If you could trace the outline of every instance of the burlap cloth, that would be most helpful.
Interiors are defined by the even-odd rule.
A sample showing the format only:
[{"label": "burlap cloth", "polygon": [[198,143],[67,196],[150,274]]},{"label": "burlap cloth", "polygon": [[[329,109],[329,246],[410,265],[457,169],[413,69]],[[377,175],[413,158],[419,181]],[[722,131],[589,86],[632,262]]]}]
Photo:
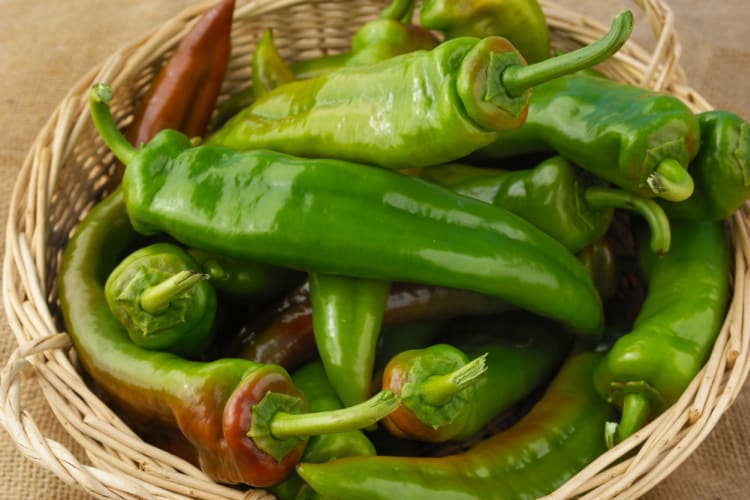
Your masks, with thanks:
[{"label": "burlap cloth", "polygon": [[[0,201],[3,229],[7,219],[9,197],[19,169],[36,134],[66,92],[85,72],[119,47],[132,41],[195,2],[191,0],[56,0],[0,0],[0,176]],[[750,36],[747,30],[750,23],[750,5],[747,0],[725,0],[718,2],[695,0],[668,0],[676,16],[676,27],[684,46],[681,62],[693,86],[717,108],[729,109],[750,120]],[[750,481],[750,425],[746,418],[750,411],[750,387],[746,387],[738,400],[692,457],[646,496],[652,499],[739,499],[748,497],[747,485]],[[76,488],[65,484],[51,473],[27,460],[15,449],[12,438],[0,431],[0,498],[15,499],[35,498],[78,499],[87,497]],[[82,452],[62,429],[47,408],[45,400],[33,383],[27,383],[24,407],[29,410],[45,435],[62,443],[84,460]],[[634,6],[624,0],[567,0],[560,2],[603,21],[620,8]],[[0,321],[0,362],[4,363],[16,345],[3,312]],[[649,30],[643,26],[638,32],[640,36]],[[1,249],[5,248],[3,231]]]}]

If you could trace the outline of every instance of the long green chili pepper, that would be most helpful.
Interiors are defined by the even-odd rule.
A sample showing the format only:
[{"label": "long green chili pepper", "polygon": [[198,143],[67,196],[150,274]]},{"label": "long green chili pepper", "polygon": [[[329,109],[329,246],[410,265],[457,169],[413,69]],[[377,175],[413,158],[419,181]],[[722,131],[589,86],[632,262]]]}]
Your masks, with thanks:
[{"label": "long green chili pepper", "polygon": [[111,150],[127,166],[123,180],[123,191],[131,220],[138,231],[148,235],[162,231],[184,244],[228,256],[317,272],[391,281],[395,279],[468,289],[494,296],[541,315],[558,320],[584,335],[597,335],[603,324],[602,303],[583,265],[557,241],[511,213],[399,173],[342,161],[301,159],[266,150],[243,152],[215,146],[192,147],[188,137],[173,131],[163,131],[141,150],[136,150],[121,136],[107,105],[111,95],[105,85],[95,85],[90,93],[90,106],[95,125]]},{"label": "long green chili pepper", "polygon": [[579,72],[537,86],[531,98],[527,120],[523,126],[500,136],[494,143],[477,152],[476,156],[484,158],[505,158],[532,152],[556,152],[580,167],[626,190],[646,196],[655,196],[672,201],[681,201],[690,197],[695,186],[687,170],[689,162],[696,156],[700,142],[700,131],[697,118],[687,105],[674,96],[653,91]]},{"label": "long green chili pepper", "polygon": [[[261,58],[268,66],[258,72],[282,76],[276,81],[285,81],[290,70],[296,80],[303,80],[323,75],[341,67],[371,64],[402,54],[419,50],[430,50],[438,44],[438,40],[429,30],[386,16],[385,12],[381,18],[365,23],[353,36],[350,50],[341,54],[328,55],[286,63],[275,56]],[[217,130],[230,118],[254,102],[256,91],[254,86],[249,86],[234,94],[219,104],[210,130]],[[263,39],[263,51],[270,55],[272,51],[278,53],[272,43],[272,39]]]},{"label": "long green chili pepper", "polygon": [[614,208],[623,209],[639,214],[648,222],[652,232],[652,251],[662,254],[669,250],[670,240],[669,222],[662,208],[653,200],[619,190],[593,185],[585,181],[578,170],[562,157],[557,156],[546,160],[533,169],[507,171],[476,167],[463,164],[449,164],[422,169],[418,174],[422,178],[448,188],[455,192],[504,208],[522,217],[562,243],[573,252],[577,252],[602,237],[609,228]]},{"label": "long green chili pepper", "polygon": [[527,415],[510,428],[480,442],[466,452],[442,457],[352,457],[321,464],[299,463],[297,473],[319,494],[332,499],[355,498],[359,500],[402,498],[413,500],[429,500],[538,498],[553,491],[606,450],[602,430],[603,423],[612,416],[613,410],[594,390],[591,381],[594,368],[601,358],[600,354],[582,353],[571,357],[562,367],[540,400]]},{"label": "long green chili pepper", "polygon": [[211,283],[217,291],[222,292],[230,296],[260,301],[278,298],[280,294],[288,291],[297,286],[305,280],[305,274],[292,269],[223,256],[208,252],[195,248],[191,248],[187,251],[197,263],[203,273],[208,274]]},{"label": "long green chili pepper", "polygon": [[265,29],[262,34],[253,53],[252,66],[252,87],[255,98],[260,97],[270,90],[278,87],[282,85],[296,80],[295,75],[278,52],[274,43],[273,35],[271,29]]},{"label": "long green chili pepper", "polygon": [[[505,316],[493,316],[470,322],[463,320],[457,324],[453,322],[444,328],[449,337],[445,339],[459,347],[443,343],[420,349],[405,351],[394,357],[385,367],[381,386],[401,396],[402,406],[383,420],[383,424],[396,436],[432,442],[461,441],[471,438],[498,415],[520,401],[548,380],[569,352],[571,341],[554,323],[528,314],[511,313]],[[481,358],[485,367],[481,377],[470,378],[479,369],[473,365]]]},{"label": "long green chili pepper", "polygon": [[700,128],[701,145],[697,155],[690,165],[690,172],[695,182],[695,190],[692,196],[686,200],[676,203],[666,201],[660,202],[670,218],[697,220],[722,220],[731,216],[750,196],[750,124],[736,114],[727,111],[713,110],[697,115]]},{"label": "long green chili pepper", "polygon": [[217,298],[213,286],[206,281],[208,276],[198,271],[198,265],[190,255],[178,246],[168,243],[156,243],[137,250],[126,257],[110,274],[105,284],[105,296],[110,309],[125,327],[132,341],[137,345],[148,349],[163,350],[189,357],[197,357],[205,351],[212,341],[217,307]]},{"label": "long green chili pepper", "polygon": [[[226,356],[243,358],[259,362],[279,364],[288,369],[293,369],[316,356],[316,347],[314,337],[311,305],[308,285],[304,284],[291,292],[257,316],[253,315],[222,351]],[[402,283],[394,283],[391,288],[383,318],[384,326],[428,318],[445,319],[460,315],[487,314],[507,310],[511,307],[508,303],[493,297],[461,289]]]},{"label": "long green chili pepper", "polygon": [[207,139],[207,144],[222,145],[242,150],[264,148],[304,157],[334,158],[398,169],[434,165],[453,161],[493,142],[506,130],[519,127],[525,120],[532,87],[565,74],[588,67],[608,58],[622,46],[632,32],[633,14],[627,10],[615,18],[610,33],[592,45],[528,66],[506,39],[499,37],[476,38],[464,37],[447,41],[429,51],[416,51],[370,65],[342,68],[322,76],[285,85],[269,93],[238,114]]},{"label": "long green chili pepper", "polygon": [[[623,411],[617,431],[617,439],[623,440],[636,431],[649,419],[676,401],[704,363],[724,320],[729,288],[729,249],[722,222],[672,221],[674,245],[669,253],[660,258],[640,248],[639,259],[648,284],[648,293],[631,331],[619,339],[605,356],[596,372],[595,381],[597,391]],[[610,426],[607,431],[614,434],[614,428]]]},{"label": "long green chili pepper", "polygon": [[549,58],[551,53],[549,29],[542,8],[536,0],[423,0],[419,14],[420,24],[427,28],[441,31],[449,39],[465,36],[483,37],[497,35],[508,39],[519,51],[530,64]]},{"label": "long green chili pepper", "polygon": [[307,410],[307,399],[293,384],[286,371],[277,365],[262,364],[239,359],[223,359],[207,363],[190,361],[170,353],[147,350],[133,344],[124,328],[110,310],[105,299],[104,285],[106,278],[137,236],[129,222],[121,191],[118,190],[91,210],[66,247],[59,272],[59,298],[65,324],[84,367],[115,406],[125,409],[134,418],[180,431],[196,450],[201,468],[215,480],[228,483],[244,483],[256,486],[271,486],[286,477],[301,456],[309,435],[352,430],[370,425],[395,409],[400,401],[391,393],[381,392],[363,405],[334,412],[300,413]]},{"label": "long green chili pepper", "polygon": [[377,342],[389,294],[390,283],[386,281],[356,278],[318,273],[310,273],[309,277],[314,337],[319,355],[329,380],[342,402],[347,406],[361,402],[370,397]]}]

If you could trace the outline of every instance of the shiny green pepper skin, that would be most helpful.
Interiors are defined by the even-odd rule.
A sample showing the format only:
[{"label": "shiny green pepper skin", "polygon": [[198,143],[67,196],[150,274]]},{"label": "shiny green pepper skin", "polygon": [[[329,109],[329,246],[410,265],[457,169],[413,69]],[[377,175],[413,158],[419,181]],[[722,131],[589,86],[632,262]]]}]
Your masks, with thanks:
[{"label": "shiny green pepper skin", "polygon": [[326,498],[336,499],[380,500],[398,498],[414,500],[497,499],[538,498],[552,492],[606,450],[602,429],[606,421],[613,416],[612,408],[596,393],[591,382],[593,371],[602,355],[583,352],[568,359],[553,380],[542,398],[524,418],[510,428],[484,440],[463,453],[436,458],[383,456],[346,458],[322,464],[299,463],[297,473],[315,490]]},{"label": "shiny green pepper skin", "polygon": [[[403,438],[434,442],[461,441],[474,437],[499,414],[507,410],[548,381],[569,353],[571,338],[552,322],[520,311],[507,314],[451,321],[441,329],[441,342],[424,348],[404,351],[398,354],[385,366],[381,388],[392,390],[402,396],[402,406],[383,420],[383,424],[395,435]],[[485,355],[486,372],[469,386],[438,403],[427,401],[419,387],[432,376],[444,374],[465,366],[470,360]]]},{"label": "shiny green pepper skin", "polygon": [[672,221],[674,243],[669,253],[661,258],[644,249],[641,240],[638,254],[641,268],[648,284],[648,293],[631,331],[620,338],[608,352],[597,369],[595,379],[596,388],[603,397],[622,409],[619,436],[621,440],[633,433],[646,421],[676,401],[705,362],[724,321],[729,290],[729,246],[722,222]]},{"label": "shiny green pepper skin", "polygon": [[661,202],[669,217],[694,220],[723,220],[731,216],[750,196],[750,125],[741,117],[731,112],[716,110],[701,113],[697,116],[701,131],[701,145],[697,155],[690,165],[690,170],[695,182],[695,191],[691,197],[679,203]]},{"label": "shiny green pepper skin", "polygon": [[241,150],[268,149],[309,158],[334,158],[395,169],[414,168],[453,161],[493,142],[502,131],[519,127],[525,121],[532,87],[542,82],[589,67],[609,57],[623,45],[630,35],[633,23],[633,14],[626,10],[614,19],[611,31],[603,38],[586,47],[528,66],[512,44],[502,37],[462,37],[447,41],[430,50],[415,51],[369,65],[343,68],[312,79],[290,83],[270,92],[239,113],[207,139],[207,144],[226,146]]},{"label": "shiny green pepper skin", "polygon": [[[485,158],[504,158],[532,152],[550,152],[559,154],[578,166],[626,190],[646,196],[674,197],[684,200],[693,192],[692,180],[685,180],[686,172],[674,175],[654,176],[663,161],[674,161],[685,170],[697,153],[700,143],[700,129],[697,118],[687,106],[676,97],[609,80],[588,74],[573,74],[536,86],[530,102],[527,122],[521,127],[502,135],[491,145],[477,152],[477,156]],[[662,185],[672,181],[677,182],[677,186]]]},{"label": "shiny green pepper skin", "polygon": [[269,391],[301,398],[303,411],[306,405],[301,392],[294,387],[288,374],[280,366],[255,363],[240,359],[222,359],[206,363],[186,360],[172,353],[147,350],[133,344],[123,326],[111,312],[106,302],[104,288],[106,278],[138,237],[129,221],[120,189],[92,209],[76,230],[63,254],[59,275],[59,300],[64,321],[83,366],[114,407],[151,426],[180,432],[195,449],[202,470],[216,481],[266,486],[279,482],[288,475],[302,455],[306,441],[302,441],[280,461],[261,451],[246,434],[252,417],[248,410]]},{"label": "shiny green pepper skin", "polygon": [[614,212],[612,208],[594,208],[587,203],[584,195],[587,184],[575,167],[562,157],[556,156],[542,162],[532,169],[506,171],[458,164],[451,164],[425,168],[419,174],[421,178],[448,188],[455,192],[504,208],[518,215],[541,229],[575,253],[602,237],[609,227]]},{"label": "shiny green pepper skin", "polygon": [[[131,339],[135,344],[147,349],[167,351],[193,358],[197,357],[207,349],[214,337],[214,322],[216,317],[217,299],[213,286],[197,273],[199,266],[191,256],[180,247],[170,243],[157,243],[137,250],[129,255],[112,271],[105,284],[105,295],[110,308],[126,328]],[[175,277],[179,272],[188,275],[182,281],[186,286],[173,285],[157,299],[158,303],[149,308],[143,304],[146,292],[161,284],[169,284],[168,279]]]},{"label": "shiny green pepper skin", "polygon": [[106,103],[109,97],[105,89],[95,85],[89,97],[93,119],[106,143],[127,167],[123,181],[123,192],[133,226],[144,235],[165,232],[183,244],[228,256],[310,271],[391,281],[400,280],[468,289],[498,297],[538,314],[558,320],[582,334],[597,335],[603,326],[602,304],[589,275],[575,256],[552,238],[511,213],[394,171],[341,161],[303,159],[263,150],[240,152],[223,147],[201,146],[192,148],[189,138],[175,131],[163,131],[139,151],[134,148],[120,135]]},{"label": "shiny green pepper skin", "polygon": [[419,11],[420,24],[427,28],[440,31],[449,39],[464,36],[486,37],[495,35],[507,38],[519,51],[530,64],[550,57],[550,36],[545,16],[537,0],[424,0]]}]

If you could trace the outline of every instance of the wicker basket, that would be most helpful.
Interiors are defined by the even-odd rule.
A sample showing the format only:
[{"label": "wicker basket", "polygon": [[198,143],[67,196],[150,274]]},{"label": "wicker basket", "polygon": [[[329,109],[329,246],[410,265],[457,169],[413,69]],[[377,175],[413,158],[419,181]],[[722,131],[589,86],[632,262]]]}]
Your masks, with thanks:
[{"label": "wicker basket", "polygon": [[[264,498],[267,493],[257,490],[241,491],[216,484],[191,465],[142,441],[85,385],[67,334],[61,332],[61,322],[56,307],[56,273],[61,252],[81,217],[109,191],[115,162],[93,129],[86,106],[87,89],[95,81],[109,82],[115,91],[115,117],[122,126],[130,120],[134,102],[144,92],[159,67],[196,18],[212,4],[207,2],[185,11],[144,38],[112,55],[72,88],[37,137],[16,183],[9,211],[5,260],[3,298],[10,326],[19,345],[4,368],[0,382],[0,419],[22,453],[66,481],[99,498]],[[734,296],[725,323],[708,363],[674,406],[632,437],[604,454],[550,497],[631,498],[642,495],[672,471],[701,443],[736,397],[748,373],[749,329],[745,327],[744,291],[750,245],[748,216],[744,208],[727,223],[736,250],[733,271]],[[252,50],[262,28],[272,27],[282,55],[292,59],[345,50],[355,28],[377,14],[387,1],[345,0],[327,1],[257,0],[238,3],[233,31],[233,51],[224,96],[248,81]],[[641,19],[647,19],[656,36],[653,52],[631,43],[600,68],[613,78],[674,93],[697,111],[709,110],[711,106],[689,87],[677,62],[681,48],[673,30],[673,17],[667,6],[658,0],[637,0]],[[68,449],[41,434],[32,418],[23,410],[20,395],[22,382],[40,385],[53,413],[86,453],[90,463],[80,463]],[[556,47],[564,49],[591,42],[605,32],[608,26],[547,1],[542,1]]]}]

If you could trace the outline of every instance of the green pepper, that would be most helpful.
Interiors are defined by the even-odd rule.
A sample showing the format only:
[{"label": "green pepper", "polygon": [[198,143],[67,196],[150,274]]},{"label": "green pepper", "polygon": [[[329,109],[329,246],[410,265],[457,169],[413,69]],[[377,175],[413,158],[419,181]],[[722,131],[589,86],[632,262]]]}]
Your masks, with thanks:
[{"label": "green pepper", "polygon": [[[319,435],[311,437],[303,455],[302,460],[313,463],[322,463],[332,460],[350,456],[374,456],[376,452],[372,443],[362,431],[354,430],[340,433]],[[308,399],[311,411],[319,412],[337,410],[343,407],[333,387],[329,382],[323,365],[317,361],[308,363],[291,373],[292,379],[296,387],[300,389]],[[303,496],[307,487],[297,475],[293,474],[283,482],[271,488],[271,492],[281,499],[298,499]]]},{"label": "green pepper", "polygon": [[[729,288],[729,247],[722,222],[673,221],[673,246],[669,253],[659,258],[641,248],[638,253],[641,269],[648,283],[647,295],[631,331],[620,338],[609,351],[597,369],[595,379],[596,388],[606,399],[623,410],[617,432],[618,439],[624,439],[636,431],[649,419],[676,401],[705,362],[724,320]],[[608,432],[613,433],[611,425]]]},{"label": "green pepper", "polygon": [[[313,331],[312,310],[309,293],[309,287],[307,283],[291,292],[258,315],[253,315],[227,345],[222,352],[228,356],[245,358],[253,361],[279,364],[288,369],[294,369],[317,354]],[[489,296],[461,289],[402,283],[395,283],[391,288],[383,318],[383,326],[398,324],[421,319],[444,319],[460,315],[485,314],[507,310],[510,306],[505,302]]]},{"label": "green pepper", "polygon": [[371,393],[371,387],[377,342],[390,289],[390,282],[332,275],[321,273],[310,273],[309,277],[314,337],[319,355],[329,380],[344,405],[352,405],[367,399]]},{"label": "green pepper", "polygon": [[401,498],[413,500],[426,500],[538,498],[553,491],[606,450],[601,427],[612,416],[613,410],[595,391],[591,382],[593,371],[601,356],[593,353],[581,353],[567,360],[540,400],[527,415],[510,428],[485,439],[465,452],[442,457],[352,457],[321,464],[299,463],[297,473],[317,492],[327,498],[355,498],[359,500]]},{"label": "green pepper", "polygon": [[670,218],[677,218],[695,220],[722,220],[731,216],[750,196],[750,125],[738,115],[727,111],[714,110],[702,113],[697,116],[700,127],[701,145],[697,155],[690,165],[690,171],[695,183],[695,191],[691,197],[679,203],[664,201],[662,205]]},{"label": "green pepper", "polygon": [[620,269],[619,268],[618,260],[611,238],[604,237],[588,245],[582,250],[577,255],[591,275],[595,285],[604,301],[614,296],[617,290]]},{"label": "green pepper", "polygon": [[[383,424],[396,436],[432,442],[462,441],[473,437],[498,415],[520,401],[548,380],[568,353],[571,342],[555,323],[524,313],[512,313],[505,316],[494,316],[467,323],[466,318],[445,327],[450,337],[446,340],[456,345],[440,343],[425,348],[405,351],[394,357],[385,367],[382,379],[382,387],[401,395],[402,406],[383,420]],[[479,359],[485,367],[481,377],[475,376],[479,371]]]},{"label": "green pepper", "polygon": [[549,29],[543,11],[537,0],[423,0],[419,15],[421,25],[427,28],[441,31],[449,39],[465,36],[483,37],[497,35],[508,39],[519,51],[530,64],[550,57],[551,50]]},{"label": "green pepper", "polygon": [[90,106],[95,125],[111,150],[127,167],[122,182],[129,217],[138,231],[147,234],[165,232],[185,245],[228,256],[310,271],[391,281],[398,280],[468,289],[497,297],[541,315],[556,319],[584,335],[597,335],[602,328],[603,314],[601,300],[582,264],[557,241],[511,213],[396,172],[342,161],[302,159],[263,149],[243,152],[216,146],[191,147],[190,139],[176,131],[163,131],[139,151],[123,139],[106,104],[112,96],[107,86],[95,85],[90,93]]},{"label": "green pepper", "polygon": [[208,144],[226,146],[242,150],[267,149],[310,158],[335,158],[396,169],[434,165],[453,161],[493,142],[506,130],[519,127],[525,120],[532,86],[592,65],[609,57],[626,41],[632,30],[632,12],[626,11],[615,18],[611,32],[602,39],[587,47],[528,66],[507,40],[500,37],[475,38],[464,37],[447,41],[429,51],[416,51],[364,66],[341,68],[322,76],[285,85],[270,92],[234,117],[206,140]]},{"label": "green pepper", "polygon": [[696,156],[700,142],[700,131],[697,119],[688,106],[674,96],[586,74],[573,74],[536,86],[530,102],[527,121],[522,127],[502,135],[492,144],[477,152],[475,156],[483,158],[505,158],[532,152],[553,152],[559,154],[578,166],[626,190],[646,196],[656,196],[672,201],[686,200],[694,190],[693,181],[687,171],[689,162]]},{"label": "green pepper", "polygon": [[[327,55],[305,60],[295,61],[288,64],[281,59],[271,37],[262,37],[259,43],[264,47],[256,49],[263,52],[262,63],[253,61],[253,79],[258,74],[276,75],[273,80],[285,83],[291,71],[293,79],[303,80],[326,74],[341,67],[370,64],[402,54],[419,50],[428,50],[433,48],[439,43],[429,30],[404,22],[400,22],[395,18],[391,17],[384,11],[381,18],[365,23],[353,36],[350,50],[341,54]],[[216,130],[230,118],[246,107],[251,105],[255,100],[257,87],[253,85],[241,90],[218,105],[216,115],[211,126],[211,130]],[[262,68],[256,69],[255,64],[263,64]]]},{"label": "green pepper", "polygon": [[270,29],[263,30],[263,32],[257,44],[253,54],[252,67],[252,87],[255,98],[258,98],[270,90],[295,80],[296,76],[283,59],[278,52],[274,43],[273,35]]},{"label": "green pepper", "polygon": [[137,236],[129,221],[121,193],[119,189],[89,212],[66,247],[62,258],[59,276],[59,298],[64,321],[83,366],[111,402],[138,420],[180,431],[195,448],[201,468],[212,478],[221,482],[266,486],[274,484],[286,477],[301,456],[309,435],[352,430],[370,425],[395,409],[400,402],[391,393],[381,392],[363,405],[334,412],[300,413],[307,410],[307,401],[301,391],[295,387],[285,370],[277,365],[256,363],[240,359],[222,359],[207,363],[190,361],[171,353],[147,350],[132,343],[125,329],[107,306],[103,284],[122,255]]},{"label": "green pepper", "polygon": [[504,208],[522,217],[562,243],[570,250],[575,253],[602,237],[609,228],[614,208],[629,210],[642,216],[648,221],[652,231],[652,250],[657,253],[667,253],[670,243],[669,222],[663,210],[655,201],[630,193],[596,185],[586,180],[577,169],[562,157],[556,156],[542,162],[533,169],[507,171],[477,167],[461,164],[449,164],[421,169],[420,177],[448,188],[455,192]]},{"label": "green pepper", "polygon": [[186,251],[194,258],[201,270],[210,277],[210,281],[216,290],[234,297],[261,301],[276,298],[282,293],[291,289],[304,281],[304,273],[292,269],[228,257],[207,252],[196,248],[190,248]]},{"label": "green pepper", "polygon": [[105,285],[106,300],[111,310],[127,330],[131,339],[136,345],[149,349],[170,351],[187,357],[196,357],[203,353],[213,340],[217,305],[216,294],[213,287],[206,280],[208,276],[198,272],[198,265],[192,257],[180,247],[170,243],[156,243],[137,250],[126,257],[110,274]]}]

